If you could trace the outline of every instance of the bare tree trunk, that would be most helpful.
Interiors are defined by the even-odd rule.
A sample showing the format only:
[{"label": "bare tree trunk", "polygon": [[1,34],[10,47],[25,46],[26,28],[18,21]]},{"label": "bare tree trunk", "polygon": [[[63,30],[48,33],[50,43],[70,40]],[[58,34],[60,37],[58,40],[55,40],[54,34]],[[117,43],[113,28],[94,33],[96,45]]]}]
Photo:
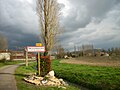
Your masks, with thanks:
[{"label": "bare tree trunk", "polygon": [[48,50],[49,51],[53,48],[55,40],[56,35],[60,32],[58,32],[59,26],[59,14],[60,16],[59,9],[60,11],[59,6],[56,0],[37,0],[37,11],[40,21],[39,19],[40,24],[41,38],[43,43],[45,47],[45,51],[46,50],[44,54],[46,56],[48,54]]},{"label": "bare tree trunk", "polygon": [[[59,27],[59,6],[56,0],[37,0],[37,12],[39,19],[40,33],[41,41],[45,47],[44,58],[42,55],[41,58],[41,62],[44,62],[44,65],[41,65],[45,68],[41,68],[46,70],[45,72],[42,73],[46,73],[46,71],[49,72],[48,71],[50,70],[50,61],[49,63],[50,59],[49,58],[51,57],[47,56],[49,51],[51,51],[53,48],[55,41],[56,36],[59,32],[58,33]],[[48,63],[49,65],[47,65]],[[47,70],[45,69],[47,68]]]},{"label": "bare tree trunk", "polygon": [[0,35],[0,50],[6,50],[8,47],[7,40],[1,33]]}]

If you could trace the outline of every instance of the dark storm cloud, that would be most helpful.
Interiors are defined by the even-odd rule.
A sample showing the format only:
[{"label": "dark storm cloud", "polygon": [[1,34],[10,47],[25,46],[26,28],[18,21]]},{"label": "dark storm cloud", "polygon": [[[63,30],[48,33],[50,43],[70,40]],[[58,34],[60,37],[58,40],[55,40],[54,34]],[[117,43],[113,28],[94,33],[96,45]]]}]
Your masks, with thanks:
[{"label": "dark storm cloud", "polygon": [[85,44],[89,44],[89,43],[93,44],[97,47],[103,47],[108,48],[112,46],[117,47],[119,47],[120,45],[120,25],[120,0],[66,0],[68,1],[70,6],[67,12],[69,13],[62,19],[62,21],[66,31],[63,35],[62,33],[62,39],[60,40],[65,40],[60,42],[65,43],[64,47],[67,48],[71,49],[71,45],[75,45],[75,44],[79,46],[80,45]]},{"label": "dark storm cloud", "polygon": [[[64,13],[62,14],[60,23],[62,24],[65,29],[63,34],[61,34],[60,41],[61,39],[61,44],[67,49],[71,49],[73,48],[75,44],[79,46],[83,44],[91,43],[100,48],[105,47],[105,48],[114,46],[115,47],[119,47],[120,45],[120,18],[120,0],[66,0],[67,4],[63,3],[60,3],[60,7],[61,7]],[[38,18],[36,14],[36,4],[35,0],[0,0],[0,33],[1,33],[7,37],[9,42],[9,47],[13,47],[18,45],[21,46],[29,45],[33,45],[34,43],[39,41],[38,37],[39,33],[38,28]]]},{"label": "dark storm cloud", "polygon": [[31,0],[24,0],[26,1],[22,0],[0,0],[0,33],[1,33],[8,38],[9,46],[9,48],[14,48],[14,46],[21,46],[32,45],[36,42],[40,41],[39,40],[37,36],[38,36],[38,18],[36,14],[35,6],[35,2],[34,2]]},{"label": "dark storm cloud", "polygon": [[35,46],[35,43],[39,42],[39,38],[36,36],[32,34],[17,34],[13,36],[9,36],[11,37],[9,41],[9,47],[10,49],[14,49],[16,46],[21,47],[31,46]]},{"label": "dark storm cloud", "polygon": [[68,0],[71,4],[70,3],[71,7],[70,5],[71,8],[69,12],[69,15],[66,17],[65,17],[63,21],[64,21],[65,25],[68,25],[66,26],[72,28],[76,30],[76,29],[85,27],[85,26],[91,22],[92,18],[99,18],[99,22],[100,21],[105,17],[106,13],[110,11],[113,7],[117,5],[119,3],[115,0],[90,0],[92,1],[86,0]]},{"label": "dark storm cloud", "polygon": [[7,37],[8,42],[9,46],[8,44],[9,49],[15,49],[16,46],[21,47],[29,46],[34,45],[35,45],[36,42],[39,42],[39,38],[38,35],[29,33],[25,33],[21,32],[21,31],[20,27],[16,28],[18,27],[13,27],[7,28],[8,27],[4,28],[4,31],[0,31],[1,34]]}]

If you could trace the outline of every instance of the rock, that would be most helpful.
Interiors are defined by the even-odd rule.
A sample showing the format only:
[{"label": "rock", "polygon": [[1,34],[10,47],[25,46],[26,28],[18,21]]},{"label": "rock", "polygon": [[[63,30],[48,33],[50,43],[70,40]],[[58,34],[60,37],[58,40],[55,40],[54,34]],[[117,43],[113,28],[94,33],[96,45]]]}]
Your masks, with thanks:
[{"label": "rock", "polygon": [[55,82],[60,82],[59,79],[55,78],[49,78],[50,81]]},{"label": "rock", "polygon": [[[36,85],[40,85],[43,86],[41,85],[47,86],[67,86],[68,84],[67,83],[62,80],[64,79],[59,79],[54,76],[54,71],[53,70],[51,71],[44,77],[39,77],[35,75],[32,75],[26,78],[24,78],[24,80],[30,83],[32,83]],[[63,87],[63,88],[64,88],[65,87]]]},{"label": "rock", "polygon": [[45,84],[48,86],[55,86],[55,83],[50,81],[49,81]]},{"label": "rock", "polygon": [[43,85],[47,83],[49,81],[45,80],[42,80],[41,82]]},{"label": "rock", "polygon": [[51,71],[47,74],[47,75],[51,77],[55,77],[53,76],[55,75],[53,70]]},{"label": "rock", "polygon": [[27,78],[30,80],[34,80],[34,75],[29,75]]},{"label": "rock", "polygon": [[34,76],[35,79],[43,80],[45,78],[42,77]]},{"label": "rock", "polygon": [[36,79],[32,82],[36,85],[39,85],[40,83],[40,81]]},{"label": "rock", "polygon": [[49,79],[50,80],[55,78],[53,69],[52,71],[51,71],[43,78],[45,79]]},{"label": "rock", "polygon": [[63,86],[68,86],[68,84],[64,81],[62,80],[64,79],[59,79],[59,80]]},{"label": "rock", "polygon": [[55,78],[53,79],[49,79],[50,81],[55,83],[56,85],[54,86],[58,86],[61,85],[61,81],[60,83],[59,79]]},{"label": "rock", "polygon": [[63,82],[63,79],[59,79],[60,82]]}]

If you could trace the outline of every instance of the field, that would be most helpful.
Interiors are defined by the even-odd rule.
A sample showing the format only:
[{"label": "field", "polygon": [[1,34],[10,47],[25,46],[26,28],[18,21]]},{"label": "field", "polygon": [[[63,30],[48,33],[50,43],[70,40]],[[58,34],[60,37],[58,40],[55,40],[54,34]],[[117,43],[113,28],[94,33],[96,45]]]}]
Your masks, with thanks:
[{"label": "field", "polygon": [[98,66],[107,66],[120,67],[120,56],[118,57],[106,57],[102,56],[104,57],[83,57],[68,59],[62,60],[61,63],[65,63],[74,64],[80,64],[85,65]]},{"label": "field", "polygon": [[[114,60],[111,56],[111,58],[105,57],[82,57],[80,58],[75,59],[57,60],[52,60],[52,70],[56,71],[55,72],[55,76],[59,77],[57,78],[62,78],[67,81],[79,85],[77,86],[82,86],[87,88],[91,90],[120,90],[120,67],[119,58],[114,58]],[[18,90],[63,90],[62,88],[54,87],[42,87],[30,84],[23,81],[23,77],[28,76],[25,74],[30,73],[35,73],[36,71],[35,69],[36,63],[31,63],[30,66],[27,67],[23,66],[18,67],[16,71],[16,78],[17,82]],[[67,90],[78,90],[78,88],[76,88],[70,85],[71,86],[67,87]]]},{"label": "field", "polygon": [[[120,72],[119,61],[118,59],[107,61],[110,59],[100,59],[102,58],[97,59],[92,57],[91,58],[83,57],[85,58],[81,58],[77,59],[79,58],[73,60],[67,59],[69,60],[62,60],[58,61],[58,60],[53,61],[52,67],[55,72],[57,77],[60,77],[70,82],[78,84],[78,85],[86,87],[92,90],[120,90]],[[100,60],[102,61],[97,61]],[[108,63],[109,61],[109,65]],[[113,66],[112,64],[113,62]],[[62,63],[59,63],[60,62]]]}]

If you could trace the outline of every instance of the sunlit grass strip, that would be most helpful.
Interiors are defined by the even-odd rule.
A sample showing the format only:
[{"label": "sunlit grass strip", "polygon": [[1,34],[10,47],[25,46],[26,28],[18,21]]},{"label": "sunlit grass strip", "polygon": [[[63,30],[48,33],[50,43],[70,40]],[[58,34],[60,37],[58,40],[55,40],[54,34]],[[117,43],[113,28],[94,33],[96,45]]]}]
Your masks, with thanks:
[{"label": "sunlit grass strip", "polygon": [[7,61],[1,60],[0,63],[0,67],[8,65],[11,65],[20,63],[24,63],[25,61],[24,60],[18,61]]},{"label": "sunlit grass strip", "polygon": [[[30,63],[28,67],[27,67],[24,65],[21,66],[16,69],[16,74],[15,72],[17,84],[18,90],[64,90],[66,89],[50,86],[52,87],[43,86],[39,86],[28,83],[24,81],[23,80],[24,77],[26,77],[26,74],[31,73],[35,73],[36,72],[35,67],[36,69],[36,63]],[[79,89],[75,87],[70,85],[71,86],[68,86],[66,90],[79,90]]]},{"label": "sunlit grass strip", "polygon": [[95,66],[81,65],[69,64],[61,63],[60,64],[58,60],[54,60],[52,63],[52,67],[56,74],[56,76],[60,77],[74,83],[87,87],[91,89],[95,89],[99,90],[98,89],[106,90],[110,89],[108,90],[120,90],[120,68],[108,67]]}]

